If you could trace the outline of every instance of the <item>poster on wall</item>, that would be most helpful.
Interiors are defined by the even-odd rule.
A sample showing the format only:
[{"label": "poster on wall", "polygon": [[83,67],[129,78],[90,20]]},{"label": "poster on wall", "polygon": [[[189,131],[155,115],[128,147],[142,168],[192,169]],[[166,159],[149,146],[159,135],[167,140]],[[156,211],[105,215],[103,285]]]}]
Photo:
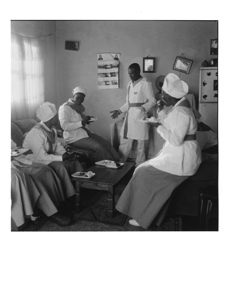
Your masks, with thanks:
[{"label": "poster on wall", "polygon": [[101,89],[112,89],[119,88],[119,70],[120,54],[118,53],[99,53],[101,54],[97,54],[98,72],[98,88]]}]

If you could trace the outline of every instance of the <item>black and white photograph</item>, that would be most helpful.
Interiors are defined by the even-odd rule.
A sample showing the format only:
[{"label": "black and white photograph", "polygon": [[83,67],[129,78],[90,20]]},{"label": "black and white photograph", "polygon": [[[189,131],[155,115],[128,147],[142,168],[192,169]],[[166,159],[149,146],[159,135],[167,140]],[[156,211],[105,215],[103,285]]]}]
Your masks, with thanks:
[{"label": "black and white photograph", "polygon": [[[221,19],[214,12],[214,6],[198,7],[189,7],[183,15],[177,15],[185,4],[181,0],[177,3],[152,3],[141,5],[123,3],[91,2],[85,7],[79,3],[62,3],[62,11],[54,13],[59,3],[11,3],[10,16],[5,22],[2,48],[8,47],[1,57],[6,64],[2,70],[4,77],[8,75],[8,83],[2,78],[3,97],[2,101],[4,117],[2,121],[3,167],[2,177],[4,184],[2,191],[4,218],[3,242],[4,262],[3,276],[8,289],[74,289],[138,289],[186,290],[221,289],[221,282],[227,274],[227,267],[222,267],[222,254],[219,253],[230,241],[222,236],[228,231],[227,205],[228,186],[221,182],[228,180],[228,170],[222,169],[222,157],[228,165],[228,141],[222,142],[222,134],[228,135],[223,125],[228,123],[228,113],[221,113],[222,103],[228,109],[228,97],[223,100],[221,87],[228,74],[219,73],[221,62],[217,61],[218,44],[227,34],[219,34]],[[227,62],[227,54],[219,50],[220,57]],[[5,148],[11,149],[11,162]],[[114,16],[110,18],[110,10],[115,10]],[[25,5],[23,11],[19,13],[19,7]],[[228,26],[221,22],[221,27]]]},{"label": "black and white photograph", "polygon": [[[159,231],[218,231],[218,133],[217,98],[213,98],[213,91],[217,92],[217,68],[202,68],[200,64],[209,54],[207,47],[211,37],[217,34],[217,21],[184,21],[188,30],[179,30],[181,21],[111,21],[89,20],[85,21],[71,20],[11,20],[11,27],[11,188],[13,205],[11,211],[12,231],[27,232],[69,231],[73,232],[90,231],[150,232]],[[159,33],[160,28],[181,38],[181,47],[172,45],[166,36],[152,43],[153,33]],[[123,36],[134,31],[137,26],[141,32],[135,46],[130,41],[124,42]],[[111,169],[101,167],[94,162],[109,160],[122,165]],[[159,92],[156,83],[159,76],[163,76],[160,101],[156,100],[156,96]],[[66,39],[81,43],[77,49],[65,46]],[[94,173],[87,180],[75,175],[76,172]],[[201,155],[212,151],[211,159],[204,162]],[[192,55],[189,50],[191,43],[198,53]],[[107,33],[99,34],[103,23],[107,28]],[[163,47],[171,47],[171,54],[164,53]],[[158,62],[156,71],[154,57],[156,50]],[[189,30],[194,30],[193,40],[190,39]],[[180,114],[175,118],[176,108],[180,108]],[[89,39],[86,31],[94,30]],[[213,207],[208,207],[207,194]],[[146,49],[150,50],[147,57],[143,57]],[[208,172],[209,179],[203,179],[203,175]],[[157,122],[151,122],[151,117],[157,118]],[[107,36],[111,36],[108,49]],[[204,128],[210,131],[207,138]],[[145,32],[146,25],[152,28]],[[113,40],[114,33],[120,36]],[[102,47],[99,51],[95,43]],[[201,73],[204,79],[198,80]],[[164,131],[170,132],[170,138]],[[161,113],[167,114],[162,119]],[[144,34],[145,41],[141,41]]]}]

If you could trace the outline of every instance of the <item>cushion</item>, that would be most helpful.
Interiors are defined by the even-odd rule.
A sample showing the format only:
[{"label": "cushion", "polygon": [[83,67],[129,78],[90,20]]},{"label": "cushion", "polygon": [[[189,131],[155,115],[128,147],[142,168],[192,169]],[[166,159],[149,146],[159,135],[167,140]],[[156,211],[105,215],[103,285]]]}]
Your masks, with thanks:
[{"label": "cushion", "polygon": [[11,123],[11,139],[16,143],[18,147],[21,147],[22,146],[23,138],[23,134],[22,132],[17,125],[15,125],[12,121]]},{"label": "cushion", "polygon": [[201,150],[209,148],[214,146],[218,144],[218,140],[217,133],[216,133],[213,131],[197,131],[197,141],[200,146]]},{"label": "cushion", "polygon": [[202,122],[198,122],[197,139],[197,141],[200,146],[201,150],[207,149],[213,147],[213,146],[217,146],[218,142],[218,137],[217,133],[212,130],[209,126]]},{"label": "cushion", "polygon": [[21,119],[23,120],[18,120],[12,121],[14,124],[18,126],[23,134],[24,134],[32,129],[37,123],[38,122],[34,119]]}]

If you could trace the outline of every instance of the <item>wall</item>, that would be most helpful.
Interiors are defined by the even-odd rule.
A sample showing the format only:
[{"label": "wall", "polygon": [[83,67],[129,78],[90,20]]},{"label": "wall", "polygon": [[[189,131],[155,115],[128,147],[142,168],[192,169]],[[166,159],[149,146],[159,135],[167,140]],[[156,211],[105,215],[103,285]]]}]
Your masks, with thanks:
[{"label": "wall", "polygon": [[[199,71],[200,65],[205,59],[210,60],[209,50],[210,48],[210,39],[217,37],[217,21],[87,21],[83,21],[56,21],[57,67],[57,105],[59,106],[71,96],[71,92],[74,87],[78,85],[85,87],[87,90],[87,96],[84,103],[88,114],[98,117],[98,121],[91,125],[92,130],[100,134],[108,140],[110,139],[109,126],[114,120],[111,119],[109,111],[118,108],[125,102],[126,88],[129,78],[127,71],[130,64],[136,62],[140,64],[142,69],[143,57],[149,56],[156,57],[156,73],[141,74],[152,82],[154,91],[157,92],[155,85],[155,79],[159,76],[172,72],[178,75],[189,84],[190,92],[194,94],[198,99],[198,93]],[[120,89],[111,89],[99,90],[97,86],[97,53],[105,53],[108,52],[121,53],[120,78]],[[185,57],[194,60],[190,73],[186,74],[172,70],[175,58],[175,57],[183,53]],[[65,50],[65,40],[73,40],[80,41],[80,47],[79,51],[73,51]]]},{"label": "wall", "polygon": [[29,37],[43,38],[44,42],[44,56],[45,60],[44,65],[45,93],[45,100],[52,102],[56,104],[56,25],[55,21],[11,21],[11,32],[17,34],[24,36]]}]

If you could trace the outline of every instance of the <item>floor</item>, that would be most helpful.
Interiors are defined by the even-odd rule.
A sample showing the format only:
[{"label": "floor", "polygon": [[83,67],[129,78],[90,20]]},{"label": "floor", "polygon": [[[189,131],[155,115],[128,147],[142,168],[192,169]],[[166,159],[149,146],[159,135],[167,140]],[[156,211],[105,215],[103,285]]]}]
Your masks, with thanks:
[{"label": "floor", "polygon": [[[94,226],[99,232],[100,230],[105,231],[115,231],[119,230],[124,231],[140,231],[140,229],[133,227],[127,227],[128,219],[127,217],[126,228],[122,228],[122,227],[119,228],[113,225],[108,225],[97,223],[92,223],[94,222],[89,223],[85,223],[85,225],[82,221],[82,228],[80,229],[84,231],[84,226],[87,228],[86,230],[90,231],[91,229],[95,231]],[[181,223],[180,230],[183,231],[199,231],[199,219],[195,217],[184,216],[180,216],[179,218]],[[218,231],[218,219],[216,218],[211,218],[209,222],[209,227],[208,231]],[[20,228],[19,230],[22,231],[27,231],[28,228],[31,228],[31,223],[29,220],[28,223]],[[125,181],[124,179],[124,184],[127,184],[132,175],[131,173],[129,177],[128,175]],[[68,231],[68,229],[61,229],[64,231]],[[75,230],[71,228],[70,228],[69,230]],[[33,225],[32,227],[32,232],[33,230]]]}]

